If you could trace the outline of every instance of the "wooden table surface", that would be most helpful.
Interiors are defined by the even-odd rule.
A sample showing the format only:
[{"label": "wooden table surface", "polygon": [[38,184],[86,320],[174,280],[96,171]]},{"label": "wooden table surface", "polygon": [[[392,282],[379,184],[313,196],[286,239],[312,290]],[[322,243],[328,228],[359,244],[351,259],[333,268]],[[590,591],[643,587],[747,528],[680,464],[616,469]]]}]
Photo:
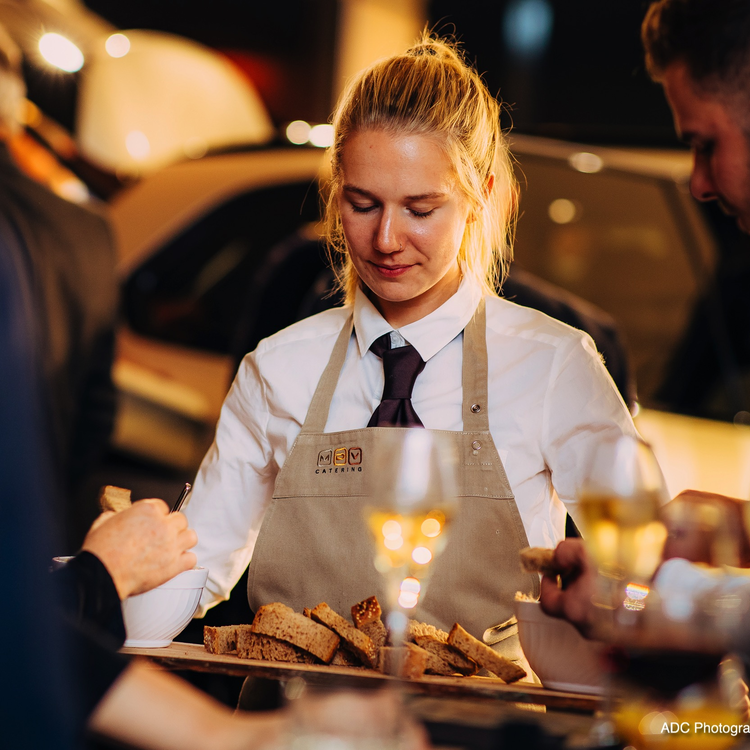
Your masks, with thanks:
[{"label": "wooden table surface", "polygon": [[[312,665],[240,659],[234,654],[217,655],[208,653],[202,645],[175,642],[164,648],[122,648],[123,653],[147,658],[165,668],[173,670],[194,670],[240,676],[254,676],[285,681],[296,676],[304,678],[308,683],[321,686],[362,687],[376,687],[379,683],[396,680],[373,670],[334,666]],[[486,677],[450,677],[427,675],[418,680],[410,680],[406,685],[406,692],[422,696],[491,699],[514,703],[529,704],[580,713],[592,713],[601,707],[601,696],[553,690],[526,683],[507,684],[497,679]]]}]

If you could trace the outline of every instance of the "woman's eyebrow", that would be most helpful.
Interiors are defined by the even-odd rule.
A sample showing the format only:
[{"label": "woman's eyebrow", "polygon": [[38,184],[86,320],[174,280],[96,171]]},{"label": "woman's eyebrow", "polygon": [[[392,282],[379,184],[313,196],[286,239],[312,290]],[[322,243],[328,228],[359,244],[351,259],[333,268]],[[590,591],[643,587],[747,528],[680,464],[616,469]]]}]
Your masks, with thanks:
[{"label": "woman's eyebrow", "polygon": [[353,185],[345,184],[343,186],[343,190],[347,192],[351,192],[370,198],[374,197],[370,192],[362,188],[357,187]]},{"label": "woman's eyebrow", "polygon": [[[439,191],[436,191],[417,195],[407,196],[406,195],[405,200],[410,201],[415,201],[441,199],[446,197],[447,193]],[[374,197],[372,193],[362,188],[352,185],[346,184],[342,186],[344,191],[358,194],[370,198]]]}]

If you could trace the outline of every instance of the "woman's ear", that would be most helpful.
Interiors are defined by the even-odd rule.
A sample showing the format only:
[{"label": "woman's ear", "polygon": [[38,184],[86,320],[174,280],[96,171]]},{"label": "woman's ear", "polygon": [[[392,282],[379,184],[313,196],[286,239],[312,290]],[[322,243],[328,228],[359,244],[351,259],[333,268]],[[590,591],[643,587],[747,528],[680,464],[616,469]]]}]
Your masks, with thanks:
[{"label": "woman's ear", "polygon": [[[495,177],[494,173],[490,173],[487,179],[484,190],[485,194],[485,198],[488,198],[492,192],[494,188],[495,181]],[[481,208],[477,209],[473,209],[469,214],[467,219],[467,223],[472,223],[477,220],[481,211]]]},{"label": "woman's ear", "polygon": [[488,198],[494,188],[495,180],[495,174],[491,172],[488,177],[485,188],[485,196]]}]

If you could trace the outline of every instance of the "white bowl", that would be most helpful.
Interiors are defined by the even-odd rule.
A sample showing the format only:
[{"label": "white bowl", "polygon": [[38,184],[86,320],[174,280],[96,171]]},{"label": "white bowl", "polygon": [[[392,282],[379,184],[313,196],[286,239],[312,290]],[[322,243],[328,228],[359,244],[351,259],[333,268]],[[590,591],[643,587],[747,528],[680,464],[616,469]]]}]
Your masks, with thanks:
[{"label": "white bowl", "polygon": [[603,691],[603,668],[601,660],[601,644],[586,639],[567,621],[546,615],[537,601],[514,601],[521,647],[530,665],[545,687],[572,692],[599,693]]},{"label": "white bowl", "polygon": [[121,603],[126,633],[125,647],[153,648],[166,647],[187,626],[197,609],[208,574],[208,568],[198,567],[179,574],[160,586],[142,594],[129,597]]}]

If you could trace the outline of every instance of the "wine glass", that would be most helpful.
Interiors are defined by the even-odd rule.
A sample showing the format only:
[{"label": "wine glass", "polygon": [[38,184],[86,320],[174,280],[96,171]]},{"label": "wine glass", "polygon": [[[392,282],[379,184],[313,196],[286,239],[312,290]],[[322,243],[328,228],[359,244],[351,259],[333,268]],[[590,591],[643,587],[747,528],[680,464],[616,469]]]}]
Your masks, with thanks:
[{"label": "wine glass", "polygon": [[452,443],[442,434],[422,429],[404,429],[385,432],[378,439],[370,490],[371,499],[364,509],[367,525],[375,542],[375,566],[385,579],[387,620],[392,642],[400,644],[404,638],[408,620],[423,599],[435,559],[445,549],[452,520],[457,510],[456,477],[457,454]]},{"label": "wine glass", "polygon": [[[613,642],[617,633],[638,623],[633,622],[645,608],[650,591],[648,584],[659,563],[666,536],[666,529],[660,518],[660,510],[668,496],[662,472],[650,447],[640,437],[619,435],[602,439],[595,447],[578,496],[582,535],[587,549],[598,568],[597,586],[593,601],[599,614],[595,625],[597,637]],[[597,745],[608,746],[616,743],[615,719],[623,713],[614,714],[613,706],[616,690],[612,672],[614,659],[611,653],[609,669],[605,670],[605,702],[602,714],[592,728],[592,739]]]},{"label": "wine glass", "polygon": [[667,531],[660,517],[660,509],[669,499],[662,472],[651,448],[639,437],[621,435],[601,440],[595,448],[579,494],[579,506],[584,542],[599,570],[599,584],[594,603],[600,608],[614,614],[604,620],[608,626],[632,622],[628,614],[643,611],[649,592],[648,584],[660,561]]}]

